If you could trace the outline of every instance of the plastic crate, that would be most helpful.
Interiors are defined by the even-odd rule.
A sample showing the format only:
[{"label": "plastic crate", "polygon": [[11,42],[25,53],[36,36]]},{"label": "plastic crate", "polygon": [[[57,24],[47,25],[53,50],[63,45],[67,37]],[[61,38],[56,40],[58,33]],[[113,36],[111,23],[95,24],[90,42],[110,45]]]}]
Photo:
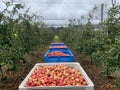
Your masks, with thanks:
[{"label": "plastic crate", "polygon": [[[19,90],[94,90],[94,85],[84,70],[79,63],[75,62],[71,63],[39,63],[35,65],[26,77],[19,86]],[[29,78],[32,74],[36,68],[36,67],[46,65],[57,65],[55,64],[60,64],[64,65],[68,67],[71,67],[75,69],[80,71],[82,76],[83,76],[87,84],[86,86],[44,86],[40,87],[42,86],[34,87],[25,87],[26,84]]]},{"label": "plastic crate", "polygon": [[[69,54],[69,56],[48,56],[48,53],[53,51],[48,50],[44,56],[44,61],[45,63],[56,62],[73,62],[74,60],[74,56],[70,50],[58,50],[66,54]],[[54,51],[56,51],[55,49]]]},{"label": "plastic crate", "polygon": [[52,43],[49,45],[53,46],[57,46],[66,45],[63,43]]},{"label": "plastic crate", "polygon": [[65,45],[62,45],[58,46],[49,46],[49,48],[67,48],[67,46]]},{"label": "plastic crate", "polygon": [[54,48],[51,48],[51,46],[49,47],[49,51],[53,52],[51,51],[57,51],[55,50],[64,52],[69,49],[67,47],[68,46],[64,45],[65,47],[66,48],[56,48],[58,47]]},{"label": "plastic crate", "polygon": [[67,48],[49,48],[50,53],[51,52],[54,51],[58,51],[65,52],[69,49]]}]

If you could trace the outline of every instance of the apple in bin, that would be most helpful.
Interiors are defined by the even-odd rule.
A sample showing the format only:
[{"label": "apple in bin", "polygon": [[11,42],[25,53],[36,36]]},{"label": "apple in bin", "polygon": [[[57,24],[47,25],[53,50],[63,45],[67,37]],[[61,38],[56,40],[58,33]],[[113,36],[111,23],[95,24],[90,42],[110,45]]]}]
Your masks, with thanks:
[{"label": "apple in bin", "polygon": [[50,66],[44,65],[46,66],[41,66],[37,67],[28,80],[26,85],[25,86],[25,87],[29,87],[44,86],[80,86],[87,85],[86,81],[85,80],[79,71],[69,67],[59,64],[57,65]]},{"label": "apple in bin", "polygon": [[69,56],[69,54],[66,54],[62,52],[58,51],[52,51],[54,52],[50,52],[49,51],[48,56]]}]

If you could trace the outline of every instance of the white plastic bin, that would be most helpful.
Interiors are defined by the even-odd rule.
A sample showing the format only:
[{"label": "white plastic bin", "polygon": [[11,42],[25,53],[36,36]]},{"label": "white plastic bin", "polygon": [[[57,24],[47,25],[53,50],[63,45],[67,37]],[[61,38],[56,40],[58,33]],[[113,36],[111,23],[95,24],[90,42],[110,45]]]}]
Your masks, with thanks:
[{"label": "white plastic bin", "polygon": [[[36,64],[26,77],[19,86],[19,90],[94,90],[94,85],[83,69],[79,63],[75,62],[71,62],[69,63],[40,63]],[[34,71],[36,67],[46,65],[56,65],[54,64],[59,64],[64,65],[68,67],[71,67],[77,70],[79,70],[87,83],[87,85],[85,86],[47,86],[33,87],[25,87],[26,84],[29,78]]]}]

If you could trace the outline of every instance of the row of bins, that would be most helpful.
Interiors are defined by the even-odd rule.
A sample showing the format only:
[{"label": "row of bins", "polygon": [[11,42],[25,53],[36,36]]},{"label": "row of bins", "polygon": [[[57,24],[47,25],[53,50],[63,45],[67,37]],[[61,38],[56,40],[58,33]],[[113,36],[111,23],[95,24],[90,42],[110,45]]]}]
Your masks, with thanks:
[{"label": "row of bins", "polygon": [[[54,62],[74,62],[74,56],[72,52],[71,53],[71,49],[70,51],[67,46],[63,43],[51,43],[48,50],[44,56],[44,61],[45,63]],[[60,53],[62,54],[64,55],[60,55]],[[51,54],[51,55],[50,56],[50,54]],[[57,54],[57,55],[56,56],[56,54]]]},{"label": "row of bins", "polygon": [[[67,47],[64,43],[51,43],[48,50],[44,56],[44,62],[46,63],[37,63],[32,69],[26,77],[19,86],[19,90],[94,90],[94,85],[87,75],[85,71],[84,71],[82,67],[78,62],[74,62],[74,55],[72,53]],[[29,79],[29,81],[31,80],[31,76],[36,69],[37,68],[40,66],[45,66],[45,65],[49,66],[54,65],[60,65],[58,64],[64,65],[70,68],[73,68],[79,71],[80,71],[81,75],[85,80],[87,84],[88,85],[75,86],[77,85],[73,86],[68,86],[70,85],[66,86],[34,86],[28,87],[26,86],[28,82]],[[35,83],[35,81],[32,81],[32,83]],[[60,54],[58,56],[57,54]],[[38,74],[33,74],[36,75]],[[57,51],[57,53],[56,55],[56,53]],[[62,52],[62,56],[61,54]],[[35,75],[34,77],[36,77]],[[59,53],[58,52],[61,52]]]}]

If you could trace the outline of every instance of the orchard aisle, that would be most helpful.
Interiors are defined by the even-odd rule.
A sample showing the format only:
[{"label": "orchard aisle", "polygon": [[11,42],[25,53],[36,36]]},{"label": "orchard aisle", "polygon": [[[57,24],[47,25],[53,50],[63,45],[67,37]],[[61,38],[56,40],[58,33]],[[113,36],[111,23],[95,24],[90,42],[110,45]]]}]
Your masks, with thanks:
[{"label": "orchard aisle", "polygon": [[[43,59],[44,55],[48,49],[49,47],[49,45],[43,45],[45,46],[41,46],[43,47],[37,51],[32,53],[26,56],[29,58],[30,56],[31,60],[30,62],[29,60],[29,64],[23,63],[25,62],[20,62],[19,67],[20,67],[19,70],[13,73],[12,74],[11,72],[12,76],[10,75],[9,79],[0,82],[0,90],[18,90],[18,87],[23,80],[26,76],[36,63],[40,63],[44,62]],[[115,89],[114,86],[114,82],[113,84],[114,79],[107,79],[102,77],[101,74],[101,67],[99,67],[92,63],[90,59],[77,54],[73,54],[75,55],[75,62],[79,62],[86,72],[95,85],[94,90],[118,90],[120,89]]]}]

